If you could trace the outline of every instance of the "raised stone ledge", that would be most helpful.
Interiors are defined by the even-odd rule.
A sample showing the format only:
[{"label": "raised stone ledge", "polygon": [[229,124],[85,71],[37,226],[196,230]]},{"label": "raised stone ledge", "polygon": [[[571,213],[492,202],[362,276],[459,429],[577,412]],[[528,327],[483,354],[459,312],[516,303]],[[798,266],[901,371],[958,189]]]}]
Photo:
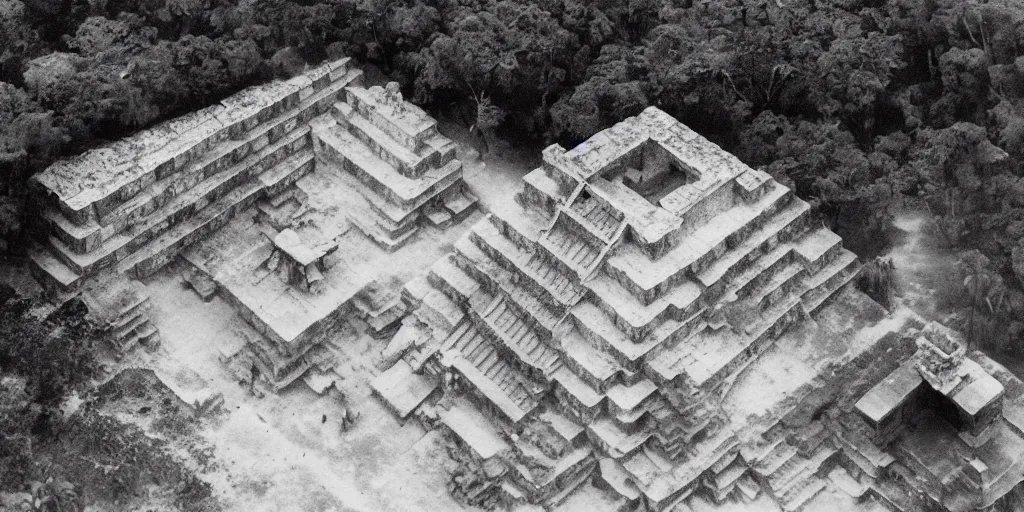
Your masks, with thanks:
[{"label": "raised stone ledge", "polygon": [[437,134],[436,122],[421,109],[403,100],[401,93],[397,89],[397,84],[391,83],[387,87],[375,86],[368,88],[347,88],[347,100],[358,113],[399,142],[416,153],[420,153],[422,144]]},{"label": "raised stone ledge", "polygon": [[[55,196],[62,211],[72,222],[85,223],[93,216],[89,211],[94,204],[101,209],[107,209],[126,200],[153,182],[169,175],[215,144],[249,130],[299,102],[302,79],[285,82],[274,82],[245,90],[211,107],[164,123],[117,142],[56,163],[32,178]],[[320,66],[313,74],[319,77],[343,68],[347,71],[348,58]],[[340,80],[348,74],[335,74]],[[309,87],[315,89],[314,81],[309,81]],[[321,77],[316,83],[325,85]]]}]

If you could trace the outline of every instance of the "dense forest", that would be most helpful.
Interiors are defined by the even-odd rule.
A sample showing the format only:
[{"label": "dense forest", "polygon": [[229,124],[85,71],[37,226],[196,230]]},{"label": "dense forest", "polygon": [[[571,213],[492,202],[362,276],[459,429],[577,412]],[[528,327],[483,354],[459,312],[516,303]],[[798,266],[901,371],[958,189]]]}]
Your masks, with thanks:
[{"label": "dense forest", "polygon": [[[489,137],[572,144],[653,104],[796,190],[867,261],[885,246],[894,210],[910,204],[931,214],[932,236],[954,253],[976,248],[962,259],[963,281],[973,304],[993,326],[1024,311],[1024,180],[1018,166],[1024,155],[1024,5],[1010,0],[633,0],[0,0],[0,245],[16,255],[27,214],[26,178],[56,159],[211,103],[252,83],[295,73],[325,58],[347,55],[378,67],[403,86],[406,95],[436,114],[463,121],[484,141]],[[1019,346],[1021,324],[1011,322],[999,346]]]}]

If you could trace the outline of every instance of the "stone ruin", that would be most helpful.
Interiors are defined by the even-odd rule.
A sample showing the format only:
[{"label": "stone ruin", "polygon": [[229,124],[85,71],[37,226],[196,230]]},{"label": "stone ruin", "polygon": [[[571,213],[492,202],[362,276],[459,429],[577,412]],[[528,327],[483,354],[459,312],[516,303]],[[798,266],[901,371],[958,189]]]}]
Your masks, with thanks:
[{"label": "stone ruin", "polygon": [[979,352],[967,356],[963,342],[957,334],[933,323],[904,333],[904,339],[912,344],[905,356],[894,361],[898,366],[871,388],[854,404],[853,411],[844,420],[841,431],[859,455],[866,481],[878,486],[879,492],[898,504],[900,493],[880,483],[886,472],[900,475],[888,486],[905,489],[903,494],[922,493],[947,510],[990,510],[1024,479],[1024,403],[1020,381]]},{"label": "stone ruin", "polygon": [[422,244],[478,217],[453,145],[422,110],[404,101],[396,85],[361,87],[361,74],[343,58],[287,80],[248,89],[211,107],[55,165],[32,179],[44,207],[30,254],[34,276],[55,294],[80,291],[96,322],[112,330],[123,349],[160,342],[148,309],[142,280],[177,258],[186,281],[205,300],[221,296],[260,334],[244,346],[222,350],[222,359],[247,379],[253,369],[273,391],[300,379],[315,390],[327,390],[345,333],[361,330],[388,341],[372,389],[398,417],[443,430],[459,469],[447,489],[464,502],[492,509],[526,502],[554,507],[588,480],[637,510],[687,510],[697,500],[750,502],[790,511],[813,507],[819,495],[838,489],[857,500],[907,512],[937,505],[956,511],[999,507],[1024,478],[1024,384],[979,353],[970,353],[952,333],[932,325],[862,342],[841,337],[835,326],[856,308],[878,307],[847,286],[859,267],[838,236],[811,220],[809,206],[761,171],[753,170],[654,107],[601,132],[570,151],[553,144],[543,152],[543,165],[526,176],[515,204],[482,218],[421,277],[400,276],[398,266],[421,260]]},{"label": "stone ruin", "polygon": [[88,317],[98,328],[107,332],[117,356],[128,353],[140,345],[152,350],[160,345],[160,333],[150,319],[150,301],[142,284],[137,281],[119,281],[115,280],[85,287],[81,294],[82,300],[89,312]]},{"label": "stone ruin", "polygon": [[[544,151],[543,166],[525,176],[519,210],[488,215],[459,240],[452,254],[436,263],[425,278],[410,283],[405,291],[415,309],[398,335],[406,344],[403,359],[378,379],[378,393],[388,401],[397,379],[443,382],[446,400],[421,414],[431,415],[483,461],[499,458],[505,468],[493,489],[510,502],[555,503],[595,473],[619,494],[660,511],[680,502],[703,486],[721,498],[735,494],[752,498],[761,492],[760,477],[775,479],[782,465],[758,472],[753,466],[776,455],[770,449],[746,462],[736,457],[741,443],[714,405],[734,374],[769,347],[786,328],[818,309],[856,274],[857,262],[837,235],[809,220],[809,206],[761,171],[751,169],[654,107],[598,134],[570,151],[552,145]],[[810,493],[803,485],[781,482],[769,490],[789,507],[800,506]],[[392,407],[404,414],[411,413],[408,402]]]},{"label": "stone ruin", "polygon": [[386,269],[388,255],[411,242],[423,224],[441,230],[469,216],[478,200],[464,186],[454,144],[438,132],[435,121],[402,98],[396,84],[363,88],[362,73],[343,59],[313,69],[291,79],[250,88],[205,109],[56,164],[33,177],[34,190],[45,206],[30,255],[34,275],[50,290],[60,294],[83,288],[83,283],[112,282],[119,273],[142,280],[179,257],[184,261],[186,280],[206,301],[220,293],[260,335],[241,351],[224,354],[247,377],[254,366],[275,391],[304,375],[309,368],[330,369],[333,355],[322,345],[349,318],[364,318],[379,335],[389,335],[405,311],[395,290],[382,289],[375,277],[388,278],[387,272],[369,273],[358,270],[359,260],[376,259]]},{"label": "stone ruin", "polygon": [[108,268],[137,277],[146,277],[172,260],[182,249],[209,234],[261,198],[274,196],[314,167],[308,122],[331,108],[345,89],[362,75],[343,59],[291,79],[250,88],[206,109],[164,123],[117,142],[59,162],[32,178],[44,205],[41,243],[29,252],[41,282],[60,289],[74,288],[84,278]]},{"label": "stone ruin", "polygon": [[[962,346],[935,327],[860,341],[864,334],[833,331],[864,307],[882,309],[846,286],[860,267],[837,235],[809,219],[809,206],[764,173],[749,168],[654,107],[567,151],[555,145],[544,150],[542,167],[526,175],[516,209],[489,214],[459,240],[453,253],[434,264],[427,275],[407,283],[402,295],[412,311],[383,353],[388,368],[372,384],[377,395],[398,415],[444,431],[461,452],[462,469],[454,474],[448,490],[464,502],[495,508],[527,502],[553,508],[584,482],[591,481],[637,510],[690,510],[697,502],[745,502],[786,511],[826,506],[830,498],[813,505],[820,494],[838,492],[856,502],[907,512],[939,504],[953,510],[990,507],[1024,479],[1021,383],[1003,370],[998,376],[1017,392],[1004,406],[1004,386],[983,367],[984,355],[966,356]],[[786,375],[789,392],[761,395],[776,374]],[[843,302],[821,326],[814,318],[839,296]],[[954,454],[940,452],[941,443],[959,446]],[[929,422],[937,409],[945,420]]]}]

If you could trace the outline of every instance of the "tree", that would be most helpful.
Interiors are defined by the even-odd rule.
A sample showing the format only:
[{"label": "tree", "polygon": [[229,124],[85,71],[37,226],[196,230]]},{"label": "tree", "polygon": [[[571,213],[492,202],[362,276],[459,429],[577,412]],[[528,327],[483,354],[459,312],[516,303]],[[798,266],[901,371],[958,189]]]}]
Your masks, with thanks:
[{"label": "tree", "polygon": [[989,97],[990,79],[988,72],[989,60],[984,50],[977,48],[966,49],[952,48],[939,58],[939,68],[943,90],[943,96],[931,106],[930,113],[938,126],[947,126],[961,119],[980,123],[985,101]]},{"label": "tree", "polygon": [[865,264],[858,275],[857,280],[857,287],[889,311],[893,311],[896,296],[899,291],[898,277],[893,260],[886,258],[876,257]]},{"label": "tree", "polygon": [[992,316],[997,315],[1006,311],[1006,288],[1000,276],[992,270],[990,260],[975,249],[961,254],[957,262],[957,267],[963,277],[963,287],[966,294],[968,311],[967,339],[968,348],[973,347],[976,342],[976,315]]},{"label": "tree", "polygon": [[895,72],[905,66],[903,59],[903,38],[899,35],[888,35],[875,31],[865,32],[858,22],[839,25],[836,39],[817,57],[815,77],[823,83],[814,89],[820,95],[815,102],[820,113],[827,118],[836,118],[844,120],[850,128],[860,133],[872,133],[876,122],[875,114],[878,103],[885,94]]},{"label": "tree", "polygon": [[938,130],[930,129],[922,130],[918,137],[918,143],[912,152],[908,164],[910,169],[919,177],[923,184],[922,190],[926,205],[932,214],[941,234],[949,245],[958,245],[969,231],[982,229],[980,214],[986,203],[983,181],[995,177],[1005,170],[1008,155],[989,141],[985,129],[971,123],[957,123],[950,127]]},{"label": "tree", "polygon": [[642,52],[637,49],[616,45],[610,45],[604,47],[587,71],[587,77],[571,94],[563,96],[553,105],[551,113],[552,118],[551,137],[572,140],[580,140],[626,117],[637,114],[650,104],[646,82],[647,62]]}]

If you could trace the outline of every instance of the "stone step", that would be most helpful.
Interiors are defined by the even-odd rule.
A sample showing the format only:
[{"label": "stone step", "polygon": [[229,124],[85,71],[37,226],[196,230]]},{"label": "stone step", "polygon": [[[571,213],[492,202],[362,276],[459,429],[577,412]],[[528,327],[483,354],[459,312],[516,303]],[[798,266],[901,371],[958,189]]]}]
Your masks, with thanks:
[{"label": "stone step", "polygon": [[841,249],[835,257],[830,260],[827,264],[809,277],[808,283],[812,288],[824,285],[830,280],[834,279],[840,273],[855,270],[859,267],[857,256],[849,250]]},{"label": "stone step", "polygon": [[748,502],[752,501],[757,498],[761,491],[761,488],[749,473],[747,473],[736,482],[736,487],[740,492],[743,498]]},{"label": "stone step", "polygon": [[624,220],[624,215],[620,212],[614,210],[594,199],[579,199],[567,209],[592,228],[594,232],[606,240],[610,240],[612,236]]},{"label": "stone step", "polygon": [[773,248],[779,246],[778,238],[800,230],[810,211],[809,205],[802,201],[791,201],[761,226],[751,232],[739,243],[733,246],[706,269],[696,274],[698,281],[705,286],[710,286],[716,282],[728,273],[739,271],[741,275],[748,272],[739,269],[748,268],[760,259],[762,255],[771,252]]},{"label": "stone step", "polygon": [[122,351],[128,351],[139,345],[151,345],[160,339],[159,333],[155,326],[147,322],[145,325],[135,331],[129,336],[119,341],[117,348]]},{"label": "stone step", "polygon": [[840,236],[822,226],[806,234],[797,242],[794,251],[798,259],[807,267],[809,271],[813,272],[826,265],[839,255],[842,248],[842,240]]},{"label": "stone step", "polygon": [[540,238],[539,245],[545,249],[568,268],[573,270],[578,276],[582,277],[586,275],[590,266],[596,259],[601,252],[601,248],[592,246],[556,224],[547,234]]},{"label": "stone step", "polygon": [[139,251],[135,252],[119,263],[119,271],[133,273],[139,276],[148,276],[167,263],[179,252],[205,235],[219,228],[241,211],[249,207],[270,188],[286,181],[293,181],[310,171],[312,165],[311,154],[307,152],[299,152],[276,164],[253,180],[235,189],[196,212],[194,216],[178,224]]},{"label": "stone step", "polygon": [[60,259],[50,247],[41,245],[31,241],[27,254],[31,263],[29,270],[33,277],[48,291],[61,292],[68,292],[77,289],[81,282],[81,275]]},{"label": "stone step", "polygon": [[416,209],[437,194],[458,181],[462,174],[461,162],[454,160],[422,177],[415,178],[404,175],[396,167],[377,156],[374,151],[339,124],[317,121],[312,128],[314,135],[320,143],[318,149],[330,152],[334,159],[339,160],[344,169],[357,177],[366,185],[384,196],[388,201],[396,204],[407,210]]},{"label": "stone step", "polygon": [[382,225],[381,217],[368,210],[353,207],[347,211],[347,220],[368,238],[385,251],[392,252],[402,247],[419,231],[419,227],[414,225],[397,233],[390,231]]},{"label": "stone step", "polygon": [[787,460],[773,472],[768,475],[768,480],[770,487],[778,493],[784,492],[797,481],[813,472],[812,462],[797,453]]},{"label": "stone step", "polygon": [[578,213],[569,208],[562,208],[556,215],[556,220],[562,230],[574,233],[577,237],[584,238],[591,244],[597,247],[603,247],[611,243],[610,237],[615,233],[613,232],[606,234]]},{"label": "stone step", "polygon": [[436,289],[432,289],[424,297],[415,315],[430,328],[432,333],[447,333],[454,330],[465,316],[465,312],[444,293]]},{"label": "stone step", "polygon": [[[507,377],[500,383],[489,378],[475,366],[471,364],[462,364],[463,359],[456,358],[453,364],[485,398],[493,403],[496,407],[507,415],[511,421],[518,422],[537,406],[537,402],[523,387],[520,380],[527,381],[526,377],[512,378]],[[508,368],[508,372],[515,372],[513,368]],[[498,364],[507,365],[499,360]]]},{"label": "stone step", "polygon": [[781,441],[762,459],[755,463],[755,469],[763,475],[770,475],[774,473],[791,459],[797,455],[797,449],[785,441]]},{"label": "stone step", "polygon": [[497,351],[492,345],[488,345],[488,349],[478,355],[476,360],[474,361],[474,365],[483,373],[489,377],[488,373],[500,358]]},{"label": "stone step", "polygon": [[431,285],[439,289],[455,302],[459,304],[467,304],[469,299],[481,288],[481,284],[456,264],[454,255],[448,254],[441,258],[431,266],[427,278]]},{"label": "stone step", "polygon": [[470,313],[479,319],[481,327],[490,332],[494,339],[499,342],[524,365],[537,369],[545,375],[550,375],[560,367],[560,359],[555,351],[546,343],[525,318],[519,316],[504,303],[504,299],[499,297],[501,304],[484,315],[474,311]]},{"label": "stone step", "polygon": [[133,315],[125,319],[125,321],[121,324],[116,326],[112,326],[111,332],[116,339],[123,339],[127,337],[135,331],[139,327],[144,324],[148,323],[149,319],[142,311],[138,311]]},{"label": "stone step", "polygon": [[[284,160],[296,165],[307,165],[311,160],[311,152],[292,149],[296,145],[305,143],[308,129],[300,128],[256,153],[248,156],[228,170],[219,173],[201,182],[187,191],[178,195],[145,217],[144,221],[105,240],[101,246],[86,254],[77,254],[55,237],[50,238],[58,256],[71,268],[81,275],[86,275],[122,260],[168,230],[194,215],[208,204],[215,202],[246,183],[277,161]],[[272,160],[273,155],[282,155]]]},{"label": "stone step", "polygon": [[488,341],[486,337],[484,337],[477,343],[468,345],[463,352],[469,361],[475,365],[489,354],[493,352],[494,350],[493,344]]},{"label": "stone step", "polygon": [[[368,89],[351,87],[346,90],[346,101],[357,112],[379,129],[387,133],[395,140],[407,147],[416,150],[422,145],[428,144],[436,138],[437,133],[436,122],[428,117],[412,120],[416,124],[409,123],[409,116],[402,116],[397,119],[391,115],[384,115],[395,111],[385,105],[383,109],[378,101]],[[418,110],[418,108],[410,104],[405,104],[406,109]]]},{"label": "stone step", "polygon": [[792,260],[787,264],[775,265],[760,275],[751,283],[755,285],[748,288],[740,299],[763,310],[770,308],[778,300],[772,300],[773,295],[780,293],[783,288],[806,277],[807,274],[802,264]]},{"label": "stone step", "polygon": [[543,331],[544,336],[550,337],[553,329],[560,318],[558,310],[554,310],[544,301],[533,293],[537,290],[526,288],[522,283],[517,268],[507,269],[500,263],[492,258],[465,237],[456,242],[455,246],[458,256],[455,261],[477,281],[488,286],[490,290],[499,289],[517,311],[532,316]]},{"label": "stone step", "polygon": [[476,332],[473,328],[473,324],[464,318],[444,339],[441,345],[442,349],[450,349],[460,350],[467,344]]},{"label": "stone step", "polygon": [[520,275],[527,277],[545,291],[550,298],[544,302],[560,304],[567,307],[575,304],[585,295],[586,289],[578,285],[571,279],[570,274],[538,255],[536,250],[531,251],[521,248],[502,234],[492,222],[481,222],[474,226],[470,235],[472,240],[480,249],[494,260],[505,263],[503,267],[510,268],[515,267]]},{"label": "stone step", "polygon": [[782,506],[785,512],[795,512],[800,510],[812,499],[825,489],[826,485],[822,479],[816,478],[810,478],[792,489],[781,497]]},{"label": "stone step", "polygon": [[377,156],[392,165],[403,174],[410,177],[419,177],[428,169],[430,162],[429,148],[424,147],[424,154],[420,155],[393,138],[354,110],[350,104],[340,102],[335,104],[333,108],[334,118],[352,134],[368,147],[372,149]]},{"label": "stone step", "polygon": [[[460,350],[461,356],[453,359],[453,364],[486,396],[493,401],[515,421],[519,419],[535,406],[537,402],[523,385],[528,382],[530,387],[540,388],[508,363],[492,342],[480,335],[477,326],[473,325],[468,330],[476,333],[472,338],[480,341],[470,343]],[[468,365],[459,365],[460,360],[469,363]]]}]

